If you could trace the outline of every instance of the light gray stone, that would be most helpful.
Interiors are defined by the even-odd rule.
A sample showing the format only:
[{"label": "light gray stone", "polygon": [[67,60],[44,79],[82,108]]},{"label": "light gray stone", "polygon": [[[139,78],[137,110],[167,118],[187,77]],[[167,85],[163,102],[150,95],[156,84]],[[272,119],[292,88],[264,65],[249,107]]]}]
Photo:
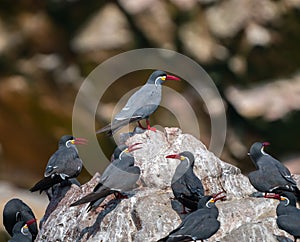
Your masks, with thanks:
[{"label": "light gray stone", "polygon": [[[86,212],[87,204],[70,208],[69,205],[91,191],[99,179],[99,174],[95,175],[91,181],[80,187],[72,187],[58,206],[45,223],[39,234],[37,241],[76,241],[79,237],[81,232],[88,226],[95,226],[95,220],[102,221],[95,234],[88,239],[86,233],[80,241],[108,241],[112,242],[123,241],[134,241],[138,242],[147,241],[155,241],[164,236],[179,225],[181,220],[179,214],[172,207],[172,192],[170,188],[170,180],[179,161],[164,158],[166,155],[186,150],[192,151],[195,156],[195,173],[202,179],[206,195],[224,190],[228,200],[216,202],[220,212],[219,218],[221,226],[218,232],[206,241],[238,241],[242,242],[257,241],[276,241],[274,234],[284,236],[291,237],[276,227],[276,206],[278,202],[270,199],[248,197],[254,190],[249,183],[248,178],[241,174],[239,169],[222,161],[207,149],[199,140],[188,134],[183,134],[179,128],[165,128],[165,132],[155,131],[148,131],[134,136],[128,139],[127,144],[143,142],[143,148],[134,152],[136,163],[142,170],[141,179],[144,185],[131,192],[128,199],[124,199],[110,212],[110,205],[105,208],[98,207],[96,211]],[[105,200],[104,204],[112,204],[114,196],[112,195]],[[102,213],[107,214],[102,218]]]}]

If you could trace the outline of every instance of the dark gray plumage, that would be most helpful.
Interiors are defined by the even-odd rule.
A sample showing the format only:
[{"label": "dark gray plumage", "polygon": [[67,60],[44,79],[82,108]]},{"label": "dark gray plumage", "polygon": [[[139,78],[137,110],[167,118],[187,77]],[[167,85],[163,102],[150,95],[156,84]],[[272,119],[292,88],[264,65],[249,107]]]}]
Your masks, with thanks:
[{"label": "dark gray plumage", "polygon": [[113,153],[111,157],[111,162],[112,162],[119,159],[120,158],[120,154],[126,149],[128,148],[128,146],[124,144],[120,144],[122,145],[119,145],[115,148]]},{"label": "dark gray plumage", "polygon": [[185,217],[180,225],[175,229],[167,236],[157,241],[160,242],[180,242],[201,240],[202,241],[209,238],[218,231],[219,227],[220,227],[220,223],[217,219],[219,214],[218,209],[215,205],[215,202],[222,198],[215,198],[215,199],[211,196],[205,196],[200,199],[198,205],[198,209]]},{"label": "dark gray plumage", "polygon": [[296,206],[296,198],[293,193],[282,193],[281,195],[277,194],[274,194],[266,195],[267,198],[274,198],[279,200],[280,202],[277,207],[276,210],[277,217],[276,221],[279,228],[285,231],[290,234],[294,237],[294,242],[296,242],[298,238],[299,240],[300,238],[300,211]]},{"label": "dark gray plumage", "polygon": [[148,119],[151,114],[154,113],[160,104],[161,100],[162,92],[162,83],[166,80],[178,80],[180,79],[174,76],[168,75],[163,71],[157,70],[152,73],[147,81],[147,83],[143,86],[130,97],[125,106],[114,118],[111,124],[104,127],[96,132],[99,133],[107,132],[108,135],[111,135],[118,130],[124,126],[130,123],[134,122],[138,122],[141,120],[146,119],[148,129],[154,129],[150,127]]},{"label": "dark gray plumage", "polygon": [[65,196],[73,184],[77,186],[79,186],[81,185],[77,179],[75,178],[71,178],[66,181],[65,181],[60,184],[56,184],[46,191],[47,194],[49,199],[49,203],[47,207],[43,217],[40,219],[39,228],[41,229],[43,225],[47,220],[51,214],[57,207],[60,202]]},{"label": "dark gray plumage", "polygon": [[[89,202],[88,210],[98,206],[103,201],[105,197],[113,193],[118,194],[132,190],[136,187],[136,183],[139,178],[140,174],[140,168],[134,165],[135,158],[131,154],[132,151],[141,148],[136,146],[141,143],[136,143],[128,147],[123,145],[123,150],[119,154],[118,159],[116,159],[110,164],[108,166],[103,173],[100,179],[100,181],[94,189],[93,192],[85,196],[72,204],[70,206],[75,206]],[[117,155],[120,149],[115,151],[115,155]]]},{"label": "dark gray plumage", "polygon": [[20,222],[18,222],[14,225],[12,233],[13,233],[13,235],[11,239],[7,242],[32,242],[33,240],[32,236],[30,232],[26,223],[22,221]]},{"label": "dark gray plumage", "polygon": [[252,172],[248,174],[249,181],[253,186],[256,189],[261,192],[269,193],[275,192],[288,191],[293,192],[299,199],[300,195],[300,192],[295,181],[292,177],[290,171],[279,161],[268,154],[264,150],[265,146],[270,144],[266,142],[263,143],[257,142],[251,146],[249,154],[252,161],[257,168],[257,170]]},{"label": "dark gray plumage", "polygon": [[13,236],[13,230],[15,225],[19,222],[27,223],[28,226],[31,234],[32,234],[33,240],[35,239],[38,233],[38,230],[35,216],[33,212],[30,207],[21,200],[16,198],[9,200],[5,205],[3,211],[3,223],[5,227],[5,228],[10,235]]},{"label": "dark gray plumage", "polygon": [[58,149],[50,158],[46,167],[44,175],[44,178],[34,185],[30,190],[32,192],[40,190],[41,192],[50,188],[56,184],[66,181],[71,178],[77,177],[80,173],[82,169],[82,161],[78,155],[78,151],[75,145],[86,144],[87,140],[83,138],[75,138],[70,135],[65,135],[59,140]]},{"label": "dark gray plumage", "polygon": [[194,162],[194,156],[190,151],[185,151],[178,154],[170,155],[166,156],[166,158],[180,159],[180,164],[178,165],[172,178],[171,185],[172,190],[175,197],[179,202],[183,204],[183,206],[188,208],[194,211],[197,209],[197,205],[199,201],[204,195],[204,189],[201,181],[195,174],[193,170]]}]

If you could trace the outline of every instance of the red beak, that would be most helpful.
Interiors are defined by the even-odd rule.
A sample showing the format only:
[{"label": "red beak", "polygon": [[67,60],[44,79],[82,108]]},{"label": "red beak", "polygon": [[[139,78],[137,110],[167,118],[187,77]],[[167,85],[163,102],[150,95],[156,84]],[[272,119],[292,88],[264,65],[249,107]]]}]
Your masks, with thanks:
[{"label": "red beak", "polygon": [[176,159],[180,159],[180,155],[178,154],[173,154],[171,155],[167,155],[166,158]]},{"label": "red beak", "polygon": [[128,147],[128,151],[130,152],[143,148],[141,147],[135,147],[138,145],[143,143],[135,143],[133,144]]},{"label": "red beak", "polygon": [[88,140],[84,138],[75,138],[75,140],[74,144],[81,145],[86,145],[88,142]]},{"label": "red beak", "polygon": [[167,75],[166,78],[166,80],[171,80],[180,81],[180,79],[178,77],[170,75]]},{"label": "red beak", "polygon": [[269,146],[271,144],[268,142],[263,142],[262,144],[265,148],[265,146]]},{"label": "red beak", "polygon": [[279,200],[281,200],[281,196],[278,194],[267,194],[263,197],[267,198],[271,198]]},{"label": "red beak", "polygon": [[212,195],[215,202],[222,199],[226,198],[226,195],[221,196],[219,197],[220,194],[225,193],[222,191],[216,194],[214,194]]},{"label": "red beak", "polygon": [[26,222],[27,226],[29,226],[34,223],[36,223],[37,219],[36,221],[36,218],[32,218],[34,219],[29,220]]}]

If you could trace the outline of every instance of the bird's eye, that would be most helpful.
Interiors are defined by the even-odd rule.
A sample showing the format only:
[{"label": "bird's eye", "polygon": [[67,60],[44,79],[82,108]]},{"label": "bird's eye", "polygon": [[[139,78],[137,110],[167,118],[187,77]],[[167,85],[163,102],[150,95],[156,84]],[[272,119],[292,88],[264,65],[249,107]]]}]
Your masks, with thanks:
[{"label": "bird's eye", "polygon": [[21,233],[24,235],[28,235],[29,233],[28,227],[27,226],[23,226],[21,229]]},{"label": "bird's eye", "polygon": [[66,147],[68,147],[68,149],[71,145],[72,144],[72,140],[68,140],[66,143]]}]

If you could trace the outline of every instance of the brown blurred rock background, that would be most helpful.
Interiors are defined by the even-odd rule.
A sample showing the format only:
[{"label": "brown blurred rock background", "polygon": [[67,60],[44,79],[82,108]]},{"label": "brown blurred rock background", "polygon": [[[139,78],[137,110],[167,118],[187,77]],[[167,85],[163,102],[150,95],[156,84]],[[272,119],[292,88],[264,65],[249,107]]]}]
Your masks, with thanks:
[{"label": "brown blurred rock background", "polygon": [[[76,94],[84,78],[98,65],[110,57],[128,50],[149,47],[172,49],[190,57],[197,61],[212,77],[225,103],[228,123],[227,138],[222,159],[238,166],[245,173],[254,168],[247,156],[248,148],[254,140],[267,140],[273,145],[267,150],[282,160],[287,160],[293,173],[300,173],[299,158],[300,89],[299,78],[300,48],[300,0],[229,0],[225,1],[213,0],[130,0],[108,1],[76,0],[47,0],[43,1],[21,0],[16,3],[4,0],[0,2],[0,179],[26,189],[41,177],[50,155],[55,151],[59,137],[64,134],[72,132],[71,127],[72,109]],[[116,103],[124,94],[143,83],[151,71],[140,71],[127,75],[116,82],[101,100],[96,127],[101,127],[107,123]],[[192,105],[199,120],[202,141],[208,146],[210,139],[210,120],[201,99],[187,83],[166,84],[182,93]],[[160,108],[151,119],[151,123],[163,126],[176,126],[177,122],[167,110]],[[102,139],[101,144],[109,157],[114,145],[113,140]],[[84,183],[90,176],[85,171],[79,178]],[[176,104],[176,100],[166,95],[164,99]],[[41,197],[37,193],[33,197]]]}]

